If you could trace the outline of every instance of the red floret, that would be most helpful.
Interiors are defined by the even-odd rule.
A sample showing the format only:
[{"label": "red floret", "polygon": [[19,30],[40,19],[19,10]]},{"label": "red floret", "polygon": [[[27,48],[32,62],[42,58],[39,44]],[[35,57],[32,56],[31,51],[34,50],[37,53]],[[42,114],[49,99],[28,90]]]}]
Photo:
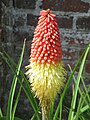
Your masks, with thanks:
[{"label": "red floret", "polygon": [[31,60],[36,62],[39,63],[50,63],[48,64],[52,63],[55,63],[59,61],[61,61],[62,57],[62,50],[61,46],[60,37],[58,26],[56,19],[56,15],[52,14],[52,11],[50,10],[42,10],[40,13],[40,15],[37,27],[36,28],[34,33],[34,37],[32,42],[31,51]]}]

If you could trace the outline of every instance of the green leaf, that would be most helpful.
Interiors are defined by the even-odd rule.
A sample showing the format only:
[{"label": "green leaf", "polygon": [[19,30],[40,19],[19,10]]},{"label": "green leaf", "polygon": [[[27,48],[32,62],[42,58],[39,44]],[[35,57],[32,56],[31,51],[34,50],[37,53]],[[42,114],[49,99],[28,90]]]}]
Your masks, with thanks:
[{"label": "green leaf", "polygon": [[[75,72],[83,57],[84,53],[82,55],[77,62],[73,70],[68,79],[62,94],[58,105],[54,115],[53,120],[57,120],[59,113],[60,112],[60,119],[59,120],[63,119],[62,118],[62,108],[63,101],[65,97],[67,91],[69,87],[74,74],[74,72]],[[60,110],[61,110],[61,111],[60,111]]]},{"label": "green leaf", "polygon": [[[19,74],[21,65],[22,63],[24,53],[25,45],[25,40],[24,42],[22,52],[20,58],[20,60],[19,60],[17,68],[15,73],[16,73],[14,76],[11,87],[9,95],[8,103],[7,112],[7,119],[5,120],[13,120],[12,117],[12,108],[14,96],[15,91],[17,82],[17,77]],[[17,76],[16,76],[16,75],[17,75]]]},{"label": "green leaf", "polygon": [[12,120],[14,119],[15,113],[17,106],[20,96],[22,88],[22,87],[21,85],[16,99],[15,102],[13,109],[12,116]]},{"label": "green leaf", "polygon": [[83,97],[81,96],[79,100],[77,111],[75,117],[74,115],[74,120],[78,120],[80,114],[80,110]]},{"label": "green leaf", "polygon": [[[86,104],[88,104],[87,99],[86,99],[87,94],[84,95],[84,89],[83,89],[83,92],[81,91],[80,87],[78,88],[80,96],[82,96],[83,99],[83,102],[82,103],[84,103],[85,102]],[[74,75],[73,75],[73,79],[74,79],[75,84],[77,84],[77,81]],[[72,70],[71,68],[70,65],[68,65],[71,72],[72,73]],[[90,92],[86,90],[87,91],[87,93]],[[82,80],[82,77],[81,77],[81,80]],[[84,81],[83,81],[84,82]],[[85,86],[84,86],[85,87]],[[86,89],[86,88],[85,89]],[[82,105],[83,105],[83,104]]]},{"label": "green leaf", "polygon": [[[6,52],[4,56],[2,53],[0,54],[4,60],[8,65],[13,73],[14,74],[17,76],[18,79],[18,81],[22,87],[30,102],[32,106],[34,111],[35,111],[35,114],[37,118],[37,120],[40,120],[39,109],[38,105],[32,92],[30,88],[29,82],[28,81],[22,71],[20,71],[20,75],[23,79],[23,84],[20,78],[16,75],[15,71],[16,66],[17,67],[16,63],[11,59],[13,58],[10,58],[10,57]],[[6,55],[6,56],[5,57],[5,55]],[[9,61],[8,62],[8,60],[9,60]]]},{"label": "green leaf", "polygon": [[81,76],[81,81],[83,85],[84,89],[86,93],[87,98],[90,104],[90,98],[89,91],[86,87],[85,83],[82,77]]},{"label": "green leaf", "polygon": [[0,117],[3,117],[2,111],[0,107]]},{"label": "green leaf", "polygon": [[[3,116],[5,117],[1,117],[0,120],[6,120],[7,117]],[[22,120],[22,119],[15,117],[14,120]]]},{"label": "green leaf", "polygon": [[80,110],[81,113],[85,112],[86,110],[90,109],[90,106],[88,105],[85,106],[81,109]]},{"label": "green leaf", "polygon": [[[82,80],[84,85],[84,89],[81,91],[80,87],[78,88],[79,92],[80,96],[79,94],[79,99],[77,105],[77,111],[75,113],[74,120],[78,120],[79,116],[80,118],[81,111],[80,111],[82,108],[84,104],[85,104],[89,106],[89,104],[87,100],[87,93],[89,98],[89,96],[88,92],[89,92],[86,87],[82,78],[81,76],[81,78]],[[73,78],[76,85],[77,83],[75,76],[73,74]],[[69,64],[69,68],[72,74],[72,70]],[[86,94],[84,91],[85,88]]]},{"label": "green leaf", "polygon": [[30,120],[35,120],[36,115],[34,114]]},{"label": "green leaf", "polygon": [[53,116],[54,108],[54,102],[56,101],[53,100],[50,107],[50,112],[49,116],[50,118],[48,119],[52,120]]},{"label": "green leaf", "polygon": [[71,108],[69,114],[68,120],[73,120],[74,118],[74,113],[76,102],[77,95],[80,81],[83,70],[86,59],[88,53],[90,48],[90,46],[89,44],[86,50],[85,54],[82,61],[79,72],[77,78],[77,84],[75,84],[74,94],[72,100],[71,104]]}]

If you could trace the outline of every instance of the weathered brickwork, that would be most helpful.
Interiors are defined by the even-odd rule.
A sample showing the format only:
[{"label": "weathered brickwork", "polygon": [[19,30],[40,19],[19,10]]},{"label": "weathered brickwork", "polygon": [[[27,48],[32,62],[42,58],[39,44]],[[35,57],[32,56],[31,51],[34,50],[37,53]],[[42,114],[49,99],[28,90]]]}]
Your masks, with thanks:
[{"label": "weathered brickwork", "polygon": [[36,16],[31,14],[27,14],[27,25],[32,26],[36,26],[38,21],[38,16]]},{"label": "weathered brickwork", "polygon": [[[29,57],[30,53],[30,47],[33,36],[33,33],[38,20],[40,10],[43,9],[52,9],[53,11],[57,16],[57,20],[60,30],[62,44],[63,54],[63,60],[65,64],[66,69],[69,71],[68,63],[73,68],[77,60],[79,59],[83,52],[87,44],[90,43],[90,0],[1,0],[0,3],[0,26],[1,24],[0,31],[0,51],[4,51],[5,50],[17,63],[21,52],[24,38],[28,39],[27,40],[26,45],[24,58],[22,67],[23,71],[25,71],[24,66],[28,64]],[[10,87],[11,80],[13,75],[12,76],[11,72],[8,67],[1,58],[0,61],[0,78],[1,82],[0,84],[2,87],[0,91],[0,104],[5,112],[5,110],[6,105],[8,104],[3,104],[3,100],[7,101]],[[28,104],[28,100],[25,99],[24,100],[22,96],[20,103],[21,101],[22,105],[20,104],[17,111],[17,114],[22,114],[22,119],[24,116],[26,119],[30,118],[30,114],[29,113],[27,116],[27,111],[30,113],[30,110]],[[89,53],[84,70],[85,78],[87,84],[90,84],[90,51]],[[20,108],[24,108],[25,117],[23,113],[22,112]],[[7,94],[4,92],[8,90]],[[76,71],[78,72],[79,67]]]},{"label": "weathered brickwork", "polygon": [[57,21],[60,28],[65,28],[69,29],[73,27],[73,18],[71,16],[70,18],[64,17],[58,17],[57,15]]},{"label": "weathered brickwork", "polygon": [[89,6],[89,3],[86,3],[80,0],[42,0],[44,1],[43,4],[43,8],[45,9],[49,8],[54,10],[56,11],[60,11],[71,12],[69,11],[74,12],[88,12],[90,4]]},{"label": "weathered brickwork", "polygon": [[79,29],[83,29],[90,30],[90,23],[89,25],[90,21],[90,16],[88,17],[84,18],[86,17],[80,18],[78,19],[76,25],[78,30]]},{"label": "weathered brickwork", "polygon": [[36,0],[22,0],[24,1],[20,0],[14,0],[14,5],[15,9],[17,6],[17,8],[26,9],[34,9],[35,7]]},{"label": "weathered brickwork", "polygon": [[90,73],[90,63],[89,61],[86,63],[85,70],[89,75]]}]

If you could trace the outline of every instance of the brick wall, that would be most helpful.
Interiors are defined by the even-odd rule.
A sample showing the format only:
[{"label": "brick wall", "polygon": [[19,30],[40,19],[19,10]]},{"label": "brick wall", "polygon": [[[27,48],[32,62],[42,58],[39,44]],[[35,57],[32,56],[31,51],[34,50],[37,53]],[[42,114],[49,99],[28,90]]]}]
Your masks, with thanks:
[{"label": "brick wall", "polygon": [[[13,58],[17,63],[20,54],[23,42],[23,40],[26,36],[27,40],[25,52],[23,64],[22,68],[24,68],[24,66],[28,64],[29,54],[31,41],[33,37],[33,33],[38,20],[39,12],[42,8],[45,9],[51,8],[53,11],[57,16],[57,20],[59,25],[61,36],[62,45],[63,51],[63,60],[68,71],[69,71],[67,64],[70,64],[72,68],[73,68],[76,62],[81,55],[85,47],[89,42],[90,44],[90,0],[22,0],[1,0],[0,3],[1,8],[0,17],[0,23],[1,27],[0,28],[0,51],[5,50],[9,55],[13,57]],[[6,87],[8,91],[9,85],[11,77],[11,72],[6,65],[1,59],[0,62],[0,79],[2,80],[1,85],[3,86],[0,97],[5,93],[4,87]],[[87,80],[90,80],[90,53],[89,53],[84,70],[85,78],[86,79],[88,85],[90,82]],[[25,98],[23,105],[24,104],[28,104],[28,103]],[[6,98],[8,97],[6,93]],[[3,107],[5,107],[4,104]],[[26,108],[25,111],[27,111]]]}]

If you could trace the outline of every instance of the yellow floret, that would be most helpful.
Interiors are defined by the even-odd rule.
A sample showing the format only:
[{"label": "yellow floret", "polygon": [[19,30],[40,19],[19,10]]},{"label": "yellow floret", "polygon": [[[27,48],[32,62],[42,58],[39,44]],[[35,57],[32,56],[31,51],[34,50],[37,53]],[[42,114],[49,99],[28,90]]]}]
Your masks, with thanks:
[{"label": "yellow floret", "polygon": [[38,64],[35,62],[33,62],[31,61],[30,65],[27,66],[28,71],[26,72],[28,73],[26,73],[29,79],[30,84],[31,82],[32,89],[35,93],[35,94],[39,99],[42,106],[45,107],[50,104],[52,100],[53,100],[63,87],[65,82],[65,76],[66,72],[63,66],[63,63],[61,62],[56,63],[58,64],[49,64],[51,65],[45,64]]}]

